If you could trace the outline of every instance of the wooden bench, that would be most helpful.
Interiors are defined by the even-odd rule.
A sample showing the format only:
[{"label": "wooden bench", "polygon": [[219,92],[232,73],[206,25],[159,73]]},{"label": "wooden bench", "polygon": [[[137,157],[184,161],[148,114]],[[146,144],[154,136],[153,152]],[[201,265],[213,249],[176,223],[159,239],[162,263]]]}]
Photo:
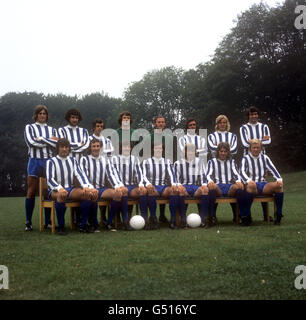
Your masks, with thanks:
[{"label": "wooden bench", "polygon": [[[40,232],[43,231],[43,209],[46,208],[51,208],[51,231],[53,235],[55,232],[55,202],[54,200],[46,199],[44,198],[47,198],[47,188],[46,179],[44,178],[40,178],[39,181],[39,194],[40,212],[39,217],[40,215]],[[67,200],[65,203],[66,208],[70,208],[70,227],[72,230],[75,228],[73,207],[74,208],[80,207],[80,202],[78,201],[73,201]],[[100,208],[102,215],[102,207],[108,207],[110,203],[110,201],[104,200],[100,200],[96,202]]]}]

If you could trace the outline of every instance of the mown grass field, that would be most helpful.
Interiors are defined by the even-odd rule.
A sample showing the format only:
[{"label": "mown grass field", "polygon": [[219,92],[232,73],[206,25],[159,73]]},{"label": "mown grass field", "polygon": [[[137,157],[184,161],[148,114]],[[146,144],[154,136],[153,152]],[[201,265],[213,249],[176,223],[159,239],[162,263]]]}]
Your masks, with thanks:
[{"label": "mown grass field", "polygon": [[[229,205],[219,205],[217,214],[220,225],[209,229],[172,230],[163,224],[158,231],[109,232],[105,231],[93,234],[81,234],[77,231],[70,231],[67,237],[51,235],[50,231],[38,232],[38,206],[36,206],[33,222],[34,232],[24,232],[24,198],[0,198],[0,264],[9,267],[9,290],[0,289],[0,300],[31,299],[134,299],[138,300],[159,299],[191,299],[195,300],[218,299],[245,299],[249,300],[268,299],[306,299],[306,290],[297,290],[294,285],[294,281],[297,276],[294,272],[296,265],[306,265],[306,171],[284,175],[285,189],[284,217],[280,226],[263,222],[260,204],[253,204],[253,213],[254,226],[248,227],[241,227],[232,223],[232,213]],[[189,206],[188,212],[196,211],[196,207]],[[66,224],[70,221],[66,212]]]}]

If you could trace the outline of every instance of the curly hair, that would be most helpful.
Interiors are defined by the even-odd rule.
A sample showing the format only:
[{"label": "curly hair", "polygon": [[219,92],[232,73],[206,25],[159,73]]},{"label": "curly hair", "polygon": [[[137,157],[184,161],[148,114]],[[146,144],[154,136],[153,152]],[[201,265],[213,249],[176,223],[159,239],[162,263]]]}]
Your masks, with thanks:
[{"label": "curly hair", "polygon": [[79,122],[83,119],[81,114],[79,110],[72,108],[74,109],[70,109],[66,112],[65,116],[65,120],[68,122],[70,121],[70,117],[73,115],[74,116],[78,116],[79,120]]}]

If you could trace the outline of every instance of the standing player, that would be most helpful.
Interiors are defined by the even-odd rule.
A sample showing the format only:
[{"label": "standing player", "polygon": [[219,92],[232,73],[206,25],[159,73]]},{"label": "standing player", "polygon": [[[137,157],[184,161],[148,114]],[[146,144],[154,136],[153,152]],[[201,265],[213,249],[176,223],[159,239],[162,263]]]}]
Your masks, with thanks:
[{"label": "standing player", "polygon": [[175,162],[174,166],[177,182],[181,184],[179,196],[179,205],[181,217],[181,227],[186,228],[186,214],[185,197],[187,196],[199,198],[201,199],[201,207],[202,227],[208,227],[207,213],[208,209],[208,192],[206,174],[206,170],[203,158],[196,157],[196,146],[192,144],[186,144],[184,152],[185,156],[185,159],[180,159]]},{"label": "standing player", "polygon": [[247,111],[248,123],[241,126],[240,129],[240,136],[242,143],[244,147],[244,154],[245,156],[248,152],[250,144],[250,140],[255,139],[257,139],[261,141],[263,148],[262,150],[264,154],[265,153],[265,149],[264,147],[269,145],[271,142],[271,138],[269,129],[267,125],[260,122],[258,122],[259,114],[259,109],[253,106],[250,106]]},{"label": "standing player", "polygon": [[[26,231],[32,231],[32,216],[35,205],[35,198],[38,186],[38,177],[45,177],[46,161],[53,156],[53,151],[55,148],[58,137],[57,130],[47,125],[48,117],[48,110],[46,106],[42,105],[38,105],[34,110],[33,119],[35,123],[26,125],[24,132],[25,141],[28,147],[28,155],[29,157],[27,171],[28,171],[27,184],[28,185],[27,194],[25,202],[26,216]],[[45,228],[47,228],[50,223],[50,214],[51,212],[49,208],[45,208]]]},{"label": "standing player", "polygon": [[231,155],[235,155],[237,152],[237,137],[235,133],[230,132],[230,123],[228,119],[225,115],[220,115],[216,118],[215,123],[215,132],[208,135],[208,146],[211,153],[213,159],[215,156],[215,152],[219,143],[222,142],[227,142],[230,146],[230,151]]},{"label": "standing player", "polygon": [[[109,200],[111,200],[110,215],[112,218],[122,203],[122,193],[123,191],[127,192],[126,188],[121,188],[125,186],[118,181],[114,169],[109,160],[101,155],[101,141],[94,138],[90,142],[90,154],[82,157],[80,160],[80,164],[81,168],[85,173],[92,184],[98,191],[98,198]],[[81,212],[82,220],[80,226],[80,232],[88,232],[87,223],[88,218],[90,217],[93,225],[92,231],[96,231],[98,227],[97,214],[97,202],[85,200],[81,204]],[[113,188],[105,188],[106,177],[112,187]],[[110,222],[107,226],[107,230],[114,230],[114,228]],[[131,229],[125,220],[124,228],[127,230]]]},{"label": "standing player", "polygon": [[[216,157],[208,161],[207,176],[209,192],[211,198],[211,202],[215,203],[216,196],[235,197],[237,198],[238,205],[240,210],[243,210],[244,200],[244,195],[243,191],[244,187],[239,174],[237,168],[235,161],[231,156],[230,152],[230,148],[229,144],[225,142],[220,142],[216,150]],[[210,223],[213,225],[215,225],[217,221],[213,206],[211,206]]]},{"label": "standing player", "polygon": [[[65,220],[64,218],[66,209],[65,202],[67,199],[76,201],[89,200],[96,201],[99,192],[91,185],[85,173],[81,169],[78,163],[74,157],[68,156],[71,151],[69,140],[62,138],[58,140],[56,147],[57,155],[47,161],[46,174],[50,198],[56,201],[55,205],[58,223],[58,235],[66,235],[65,226]],[[74,178],[77,179],[81,187],[76,187],[74,183]]]},{"label": "standing player", "polygon": [[71,109],[66,112],[65,119],[68,123],[67,126],[59,128],[59,134],[60,138],[65,138],[69,141],[71,148],[71,156],[75,157],[78,162],[82,155],[89,145],[89,135],[87,129],[78,126],[81,120],[82,120],[82,116],[79,110],[75,109]]},{"label": "standing player", "polygon": [[128,192],[126,199],[126,202],[128,196],[134,199],[139,199],[139,205],[142,217],[146,220],[146,229],[149,229],[149,224],[147,218],[147,191],[144,186],[142,170],[140,164],[138,157],[131,155],[131,142],[121,142],[119,149],[120,154],[116,156],[112,157],[112,163],[114,167],[118,174],[118,180],[122,182],[125,187],[127,188]]},{"label": "standing player", "polygon": [[[269,129],[267,125],[262,123],[258,122],[259,116],[259,109],[253,106],[250,106],[247,111],[247,115],[248,123],[240,127],[240,135],[242,143],[244,147],[244,155],[248,154],[250,144],[250,140],[254,139],[258,139],[262,144],[262,151],[265,155],[265,147],[271,144],[271,138]],[[263,215],[265,220],[267,221],[267,203],[262,203]],[[270,219],[274,220],[271,217]]]},{"label": "standing player", "polygon": [[92,125],[93,133],[93,134],[89,136],[89,138],[90,140],[95,139],[99,140],[101,143],[101,155],[108,156],[110,157],[112,152],[114,151],[114,149],[111,140],[106,137],[103,136],[102,132],[104,129],[104,122],[102,119],[98,118],[94,120]]},{"label": "standing player", "polygon": [[[241,176],[246,186],[246,206],[244,215],[242,218],[242,222],[245,226],[251,224],[251,206],[255,195],[270,195],[274,194],[277,212],[276,213],[276,217],[275,224],[279,225],[283,216],[282,213],[283,200],[284,196],[283,189],[283,182],[281,177],[271,160],[268,156],[262,153],[262,145],[261,141],[257,139],[249,140],[250,145],[248,154],[243,157],[241,164]],[[268,183],[266,180],[266,174],[268,170],[277,181]]]},{"label": "standing player", "polygon": [[[151,229],[158,229],[158,224],[156,216],[156,206],[157,208],[156,197],[163,197],[170,198],[169,207],[171,216],[170,223],[170,228],[177,229],[176,222],[176,212],[178,204],[178,188],[174,171],[173,166],[170,160],[162,157],[163,153],[163,146],[160,142],[160,144],[153,144],[153,157],[143,160],[143,171],[144,179],[146,186],[148,194],[148,204],[150,215]],[[169,182],[171,186],[167,185],[167,179]]]},{"label": "standing player", "polygon": [[184,153],[184,148],[186,144],[190,143],[195,145],[196,146],[197,156],[204,158],[207,154],[207,150],[206,145],[205,138],[197,134],[200,132],[198,132],[199,128],[198,129],[197,121],[194,119],[189,119],[186,124],[186,129],[187,131],[186,135],[183,136],[179,138],[179,146],[182,153]]}]

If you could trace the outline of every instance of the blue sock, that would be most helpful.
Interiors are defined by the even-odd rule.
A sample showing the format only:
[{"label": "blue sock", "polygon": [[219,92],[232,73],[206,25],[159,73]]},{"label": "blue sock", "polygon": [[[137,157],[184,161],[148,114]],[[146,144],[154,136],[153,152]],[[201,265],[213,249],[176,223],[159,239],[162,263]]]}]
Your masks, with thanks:
[{"label": "blue sock", "polygon": [[284,193],[282,192],[278,193],[275,193],[275,201],[276,205],[277,215],[282,215],[282,207],[283,205]]},{"label": "blue sock", "polygon": [[156,215],[156,207],[157,209],[156,197],[154,196],[147,196],[147,201],[150,213],[150,217],[155,217]]},{"label": "blue sock", "polygon": [[185,196],[180,196],[178,197],[179,201],[179,207],[181,218],[182,220],[186,220],[186,209],[185,200]]},{"label": "blue sock", "polygon": [[125,223],[126,222],[128,221],[128,196],[123,196],[121,202],[122,206],[121,204],[122,218]]},{"label": "blue sock", "polygon": [[171,219],[172,220],[176,218],[176,213],[179,203],[179,196],[170,196],[169,207],[170,211]]},{"label": "blue sock", "polygon": [[146,221],[147,217],[147,196],[145,195],[143,195],[139,197],[139,204],[141,215]]},{"label": "blue sock", "polygon": [[215,211],[215,203],[217,195],[217,194],[216,190],[209,190],[208,199],[209,200],[210,214],[211,218],[212,216],[216,216]]},{"label": "blue sock", "polygon": [[236,192],[236,197],[238,204],[241,218],[245,217],[247,214],[245,210],[246,196],[244,190],[238,189]]},{"label": "blue sock", "polygon": [[55,205],[56,212],[58,224],[58,227],[61,228],[65,226],[65,222],[64,217],[66,209],[65,203],[64,202],[62,203],[56,202]]},{"label": "blue sock", "polygon": [[253,193],[248,193],[250,192],[245,191],[246,200],[245,201],[246,204],[245,207],[246,212],[245,210],[246,215],[251,215],[251,208],[253,201],[253,200],[255,196]]},{"label": "blue sock", "polygon": [[97,202],[92,202],[91,205],[89,215],[90,224],[93,224],[94,226],[98,226],[98,220],[97,216],[98,206]]},{"label": "blue sock", "polygon": [[81,215],[81,219],[80,228],[85,228],[85,226],[86,226],[90,211],[92,202],[90,201],[85,200],[81,201],[80,207]]},{"label": "blue sock", "polygon": [[26,223],[32,224],[32,218],[33,212],[35,205],[35,198],[32,199],[26,198],[25,202],[26,216]]},{"label": "blue sock", "polygon": [[206,217],[208,210],[209,203],[209,199],[208,195],[202,195],[201,200],[201,211],[202,219],[203,221]]},{"label": "blue sock", "polygon": [[112,200],[111,202],[109,216],[107,222],[108,225],[112,223],[113,220],[116,213],[120,207],[121,205],[121,201],[116,201]]},{"label": "blue sock", "polygon": [[51,208],[44,208],[45,216],[45,225],[48,225],[51,221]]}]

